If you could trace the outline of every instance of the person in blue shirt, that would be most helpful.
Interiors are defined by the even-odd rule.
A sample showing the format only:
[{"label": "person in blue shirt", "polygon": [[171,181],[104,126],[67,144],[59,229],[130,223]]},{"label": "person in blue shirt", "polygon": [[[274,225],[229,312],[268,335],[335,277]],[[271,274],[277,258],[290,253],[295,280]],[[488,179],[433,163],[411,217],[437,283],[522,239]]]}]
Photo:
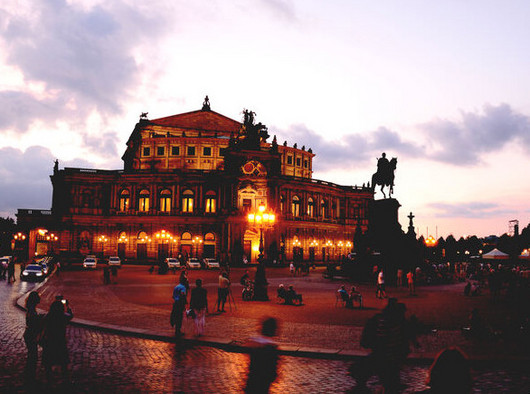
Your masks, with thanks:
[{"label": "person in blue shirt", "polygon": [[178,337],[184,334],[181,331],[182,325],[183,315],[187,302],[186,295],[187,293],[185,283],[185,278],[181,277],[180,282],[173,290],[173,298],[174,302],[171,314],[170,321],[171,325],[175,328],[175,336]]}]

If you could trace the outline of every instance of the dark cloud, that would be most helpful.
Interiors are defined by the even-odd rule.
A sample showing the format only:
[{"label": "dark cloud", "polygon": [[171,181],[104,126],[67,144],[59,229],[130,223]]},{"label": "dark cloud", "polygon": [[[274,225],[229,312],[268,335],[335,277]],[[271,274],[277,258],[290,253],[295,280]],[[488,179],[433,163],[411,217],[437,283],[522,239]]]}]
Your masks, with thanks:
[{"label": "dark cloud", "polygon": [[457,121],[438,119],[420,125],[431,145],[426,158],[456,165],[475,165],[480,164],[481,155],[488,153],[502,150],[510,142],[520,142],[524,150],[530,154],[530,119],[525,115],[517,113],[507,104],[501,104],[497,106],[486,104],[480,113],[474,112],[461,112],[461,119]]},{"label": "dark cloud", "polygon": [[390,156],[405,155],[411,157],[416,157],[422,155],[422,148],[417,144],[403,140],[397,132],[382,127],[372,132],[364,134],[348,134],[338,141],[329,140],[325,136],[308,129],[305,125],[293,125],[288,129],[279,131],[279,143],[286,139],[290,147],[297,142],[299,149],[303,144],[307,149],[311,148],[316,155],[314,167],[323,172],[338,168],[344,169],[366,165],[368,161],[374,161],[384,151]]},{"label": "dark cloud", "polygon": [[446,218],[476,218],[480,219],[499,216],[503,216],[515,213],[515,211],[507,209],[496,203],[474,202],[470,202],[466,203],[451,204],[443,203],[434,203],[428,204],[428,207],[436,211],[436,216]]},{"label": "dark cloud", "polygon": [[65,104],[62,99],[47,99],[39,100],[27,93],[10,90],[8,91],[0,91],[0,130],[5,129],[26,130],[31,124],[32,120],[39,119],[47,123],[54,122],[57,116],[56,110]]},{"label": "dark cloud", "polygon": [[[70,3],[63,0],[43,0],[32,4],[32,16],[23,17],[19,14],[8,15],[1,31],[4,41],[7,62],[21,71],[26,81],[44,83],[47,97],[60,97],[60,99],[40,99],[32,95],[19,93],[15,98],[10,117],[17,119],[2,123],[0,127],[14,127],[19,131],[25,131],[32,120],[39,119],[50,112],[55,113],[56,118],[67,117],[82,117],[95,109],[104,114],[115,114],[121,111],[120,104],[139,80],[140,72],[132,53],[138,44],[155,37],[163,31],[166,18],[162,15],[151,15],[140,9],[134,9],[120,1],[113,1],[104,7],[98,6],[87,9],[74,2]],[[14,92],[0,92],[0,104],[5,104]],[[25,108],[32,109],[28,113]]]}]

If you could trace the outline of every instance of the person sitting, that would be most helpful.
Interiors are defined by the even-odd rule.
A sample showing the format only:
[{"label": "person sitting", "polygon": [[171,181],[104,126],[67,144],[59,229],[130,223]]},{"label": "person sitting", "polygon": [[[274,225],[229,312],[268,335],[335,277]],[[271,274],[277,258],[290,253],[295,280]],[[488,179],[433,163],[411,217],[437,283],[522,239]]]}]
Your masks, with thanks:
[{"label": "person sitting", "polygon": [[355,286],[352,286],[352,287],[349,294],[349,302],[345,305],[348,307],[354,308],[354,302],[359,302],[359,306],[360,310],[363,306],[363,301],[362,294],[358,291],[356,290]]},{"label": "person sitting", "polygon": [[297,293],[294,289],[293,285],[290,285],[286,293],[285,303],[287,304],[294,305],[296,301],[300,306],[302,303],[302,295]]},{"label": "person sitting", "polygon": [[283,300],[284,303],[286,303],[286,295],[287,291],[284,286],[283,284],[280,284],[277,290],[277,294],[278,302],[280,302]]}]

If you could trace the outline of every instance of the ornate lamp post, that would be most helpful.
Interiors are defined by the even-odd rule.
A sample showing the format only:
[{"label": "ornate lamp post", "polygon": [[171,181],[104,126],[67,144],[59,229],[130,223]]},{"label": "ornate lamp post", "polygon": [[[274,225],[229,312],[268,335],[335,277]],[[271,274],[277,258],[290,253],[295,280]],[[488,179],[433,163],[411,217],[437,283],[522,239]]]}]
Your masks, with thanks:
[{"label": "ornate lamp post", "polygon": [[260,204],[257,211],[248,214],[247,219],[249,224],[258,227],[260,231],[260,236],[259,251],[258,262],[262,263],[263,257],[264,246],[263,235],[263,228],[272,228],[274,224],[275,220],[275,214],[271,211],[266,211],[266,205]]},{"label": "ornate lamp post", "polygon": [[103,235],[101,235],[98,237],[98,241],[101,245],[101,250],[103,257],[105,253],[105,245],[108,241],[108,240],[107,236]]}]

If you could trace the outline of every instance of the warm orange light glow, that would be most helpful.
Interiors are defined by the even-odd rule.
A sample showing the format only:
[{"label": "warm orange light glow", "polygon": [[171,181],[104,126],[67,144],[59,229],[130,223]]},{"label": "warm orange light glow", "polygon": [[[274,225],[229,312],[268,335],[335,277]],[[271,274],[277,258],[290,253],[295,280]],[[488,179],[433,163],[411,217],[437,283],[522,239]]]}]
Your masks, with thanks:
[{"label": "warm orange light glow", "polygon": [[259,209],[259,212],[264,212],[266,208],[265,205],[261,204],[260,205],[258,209]]}]

